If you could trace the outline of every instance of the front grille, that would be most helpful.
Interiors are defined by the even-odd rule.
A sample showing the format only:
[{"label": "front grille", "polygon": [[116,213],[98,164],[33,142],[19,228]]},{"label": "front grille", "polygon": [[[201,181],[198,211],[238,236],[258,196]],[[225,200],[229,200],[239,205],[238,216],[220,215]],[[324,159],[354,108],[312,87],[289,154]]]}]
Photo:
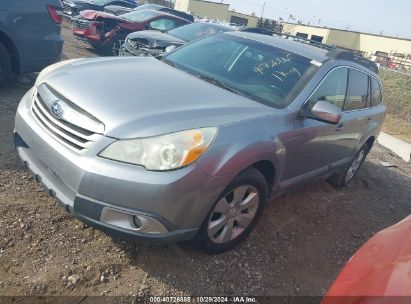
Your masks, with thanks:
[{"label": "front grille", "polygon": [[83,30],[88,28],[90,23],[90,21],[81,17],[77,17],[79,18],[73,18],[72,22],[73,28],[78,29],[83,29]]},{"label": "front grille", "polygon": [[36,90],[33,96],[31,104],[31,111],[32,115],[39,125],[53,138],[61,144],[73,151],[80,154],[83,154],[89,150],[97,140],[101,138],[102,135],[76,125],[74,122],[70,122],[60,119],[55,118],[37,90]]}]

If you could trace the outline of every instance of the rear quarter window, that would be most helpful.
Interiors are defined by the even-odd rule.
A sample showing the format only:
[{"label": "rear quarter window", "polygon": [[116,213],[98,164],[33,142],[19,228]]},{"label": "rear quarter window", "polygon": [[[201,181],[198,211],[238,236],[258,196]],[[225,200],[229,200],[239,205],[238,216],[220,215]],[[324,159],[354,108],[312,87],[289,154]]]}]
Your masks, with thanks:
[{"label": "rear quarter window", "polygon": [[381,104],[382,102],[382,94],[381,87],[379,83],[376,79],[372,78],[371,79],[371,107],[377,106]]}]

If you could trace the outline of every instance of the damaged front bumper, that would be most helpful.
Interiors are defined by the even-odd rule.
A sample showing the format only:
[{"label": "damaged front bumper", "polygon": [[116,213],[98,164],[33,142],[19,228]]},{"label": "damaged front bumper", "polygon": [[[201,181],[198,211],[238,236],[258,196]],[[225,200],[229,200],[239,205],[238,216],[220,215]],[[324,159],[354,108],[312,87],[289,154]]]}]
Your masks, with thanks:
[{"label": "damaged front bumper", "polygon": [[151,48],[145,45],[135,42],[135,46],[131,45],[128,39],[126,39],[126,40],[123,44],[120,50],[119,56],[130,56],[151,57],[158,57],[162,56],[165,52],[165,48]]}]

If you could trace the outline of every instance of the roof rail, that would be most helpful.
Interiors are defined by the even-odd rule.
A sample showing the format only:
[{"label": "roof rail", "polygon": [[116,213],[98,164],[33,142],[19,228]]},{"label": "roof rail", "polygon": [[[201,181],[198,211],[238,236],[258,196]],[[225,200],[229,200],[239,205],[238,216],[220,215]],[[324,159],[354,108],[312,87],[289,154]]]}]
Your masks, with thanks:
[{"label": "roof rail", "polygon": [[341,49],[333,49],[333,50],[328,51],[327,56],[331,58],[336,59],[351,61],[361,65],[371,70],[375,73],[378,74],[378,66],[372,61],[367,59],[362,56],[355,53],[354,52]]},{"label": "roof rail", "polygon": [[331,50],[336,49],[336,47],[331,45],[330,45],[320,42],[310,39],[298,36],[283,33],[277,32],[272,33],[274,34],[284,38],[295,41],[305,43],[327,50]]},{"label": "roof rail", "polygon": [[288,39],[299,42],[308,43],[319,48],[328,50],[327,57],[331,58],[336,59],[346,60],[354,62],[363,66],[378,74],[378,67],[375,63],[352,51],[339,48],[335,46],[326,44],[313,40],[297,36],[281,33],[273,33],[275,34]]}]

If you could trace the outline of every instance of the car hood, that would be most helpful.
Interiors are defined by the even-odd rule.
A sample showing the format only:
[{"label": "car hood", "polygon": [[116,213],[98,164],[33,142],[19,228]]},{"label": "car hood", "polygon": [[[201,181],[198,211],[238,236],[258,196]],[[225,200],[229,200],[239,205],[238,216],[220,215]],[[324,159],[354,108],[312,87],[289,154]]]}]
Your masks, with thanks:
[{"label": "car hood", "polygon": [[128,39],[138,41],[150,47],[166,47],[172,45],[182,45],[186,43],[186,41],[166,33],[163,33],[159,31],[149,30],[145,31],[136,32],[132,33],[127,36]]},{"label": "car hood", "polygon": [[64,1],[66,2],[74,5],[79,7],[83,7],[87,6],[92,7],[100,7],[101,5],[90,0],[91,1],[85,0],[71,0],[69,1]]},{"label": "car hood", "polygon": [[80,15],[85,18],[89,20],[93,20],[110,19],[117,20],[125,22],[129,22],[127,20],[113,14],[105,12],[93,10],[85,10],[80,12]]},{"label": "car hood", "polygon": [[273,109],[261,104],[218,87],[189,74],[150,57],[118,57],[116,58],[102,58],[82,59],[63,64],[41,76],[36,84],[46,83],[63,96],[103,122],[105,126],[105,135],[117,138],[131,138],[151,136],[194,128],[217,126],[266,115],[272,114]]},{"label": "car hood", "polygon": [[115,5],[108,5],[110,6],[106,6],[104,9],[105,12],[110,13],[115,15],[119,15],[127,13],[133,11],[133,10],[134,9],[121,6]]},{"label": "car hood", "polygon": [[93,4],[98,5],[100,4],[93,2],[95,1],[89,0],[67,0],[64,2],[67,2],[75,4],[84,4],[82,3]]}]

